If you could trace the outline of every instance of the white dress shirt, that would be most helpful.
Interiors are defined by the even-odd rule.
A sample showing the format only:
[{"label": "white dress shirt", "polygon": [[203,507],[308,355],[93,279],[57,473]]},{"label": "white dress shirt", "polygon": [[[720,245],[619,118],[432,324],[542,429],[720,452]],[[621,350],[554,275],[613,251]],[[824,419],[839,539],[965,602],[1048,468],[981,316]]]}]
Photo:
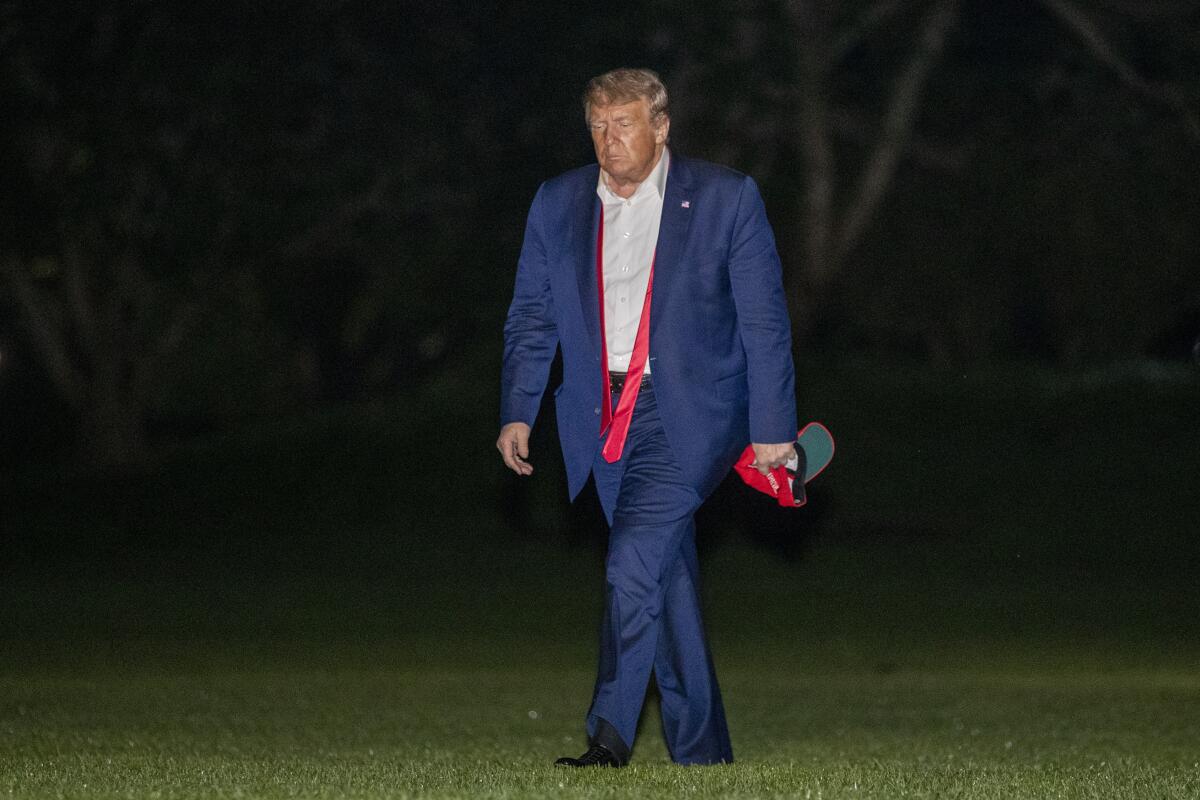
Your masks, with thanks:
[{"label": "white dress shirt", "polygon": [[[665,148],[658,163],[629,199],[624,199],[610,190],[602,172],[596,189],[603,206],[604,219],[603,264],[605,327],[609,372],[628,372],[659,233],[669,158],[668,152]],[[651,371],[647,362],[646,373]]]}]

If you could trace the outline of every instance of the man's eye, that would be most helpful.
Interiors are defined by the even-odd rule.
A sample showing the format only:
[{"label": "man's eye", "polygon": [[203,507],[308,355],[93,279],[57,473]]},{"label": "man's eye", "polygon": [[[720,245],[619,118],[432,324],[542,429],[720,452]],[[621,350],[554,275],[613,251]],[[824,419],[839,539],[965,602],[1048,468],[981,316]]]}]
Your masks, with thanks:
[{"label": "man's eye", "polygon": [[629,128],[633,125],[632,121],[626,120],[622,120],[624,121],[619,122],[620,127],[625,128]]}]

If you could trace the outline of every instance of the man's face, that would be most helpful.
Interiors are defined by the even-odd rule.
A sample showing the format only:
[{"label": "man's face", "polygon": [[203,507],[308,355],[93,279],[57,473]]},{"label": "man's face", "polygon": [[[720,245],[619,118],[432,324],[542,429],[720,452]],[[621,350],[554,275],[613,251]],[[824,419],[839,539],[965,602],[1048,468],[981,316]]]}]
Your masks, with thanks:
[{"label": "man's face", "polygon": [[665,116],[659,120],[657,127],[651,122],[649,103],[644,97],[631,102],[591,107],[589,111],[589,126],[597,159],[601,167],[617,185],[638,184],[650,174],[666,142],[670,122]]}]

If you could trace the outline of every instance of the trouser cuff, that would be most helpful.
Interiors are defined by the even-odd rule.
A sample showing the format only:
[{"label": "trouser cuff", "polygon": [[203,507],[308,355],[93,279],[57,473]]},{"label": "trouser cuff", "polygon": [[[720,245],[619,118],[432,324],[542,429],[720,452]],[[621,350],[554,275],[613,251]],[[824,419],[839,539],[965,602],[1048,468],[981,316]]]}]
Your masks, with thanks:
[{"label": "trouser cuff", "polygon": [[595,734],[591,738],[591,744],[598,744],[611,751],[622,765],[629,763],[632,749],[621,738],[614,727],[606,720],[602,718],[597,718]]}]

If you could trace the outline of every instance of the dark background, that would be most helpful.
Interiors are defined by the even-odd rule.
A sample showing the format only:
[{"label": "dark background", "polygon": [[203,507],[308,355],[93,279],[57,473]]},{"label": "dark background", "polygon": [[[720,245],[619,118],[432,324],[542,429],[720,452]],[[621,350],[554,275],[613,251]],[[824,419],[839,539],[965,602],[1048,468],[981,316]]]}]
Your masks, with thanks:
[{"label": "dark background", "polygon": [[[306,608],[324,607],[328,575],[403,576],[413,594],[430,564],[458,563],[462,581],[488,581],[490,559],[535,544],[597,554],[604,544],[590,499],[568,509],[550,413],[535,433],[535,480],[505,476],[494,450],[501,336],[526,209],[540,181],[592,159],[578,96],[589,77],[622,64],[658,69],[671,92],[672,148],[743,170],[759,181],[778,240],[794,319],[800,416],[828,421],[843,449],[808,510],[790,516],[727,484],[706,513],[709,542],[747,542],[787,564],[802,561],[815,539],[897,542],[929,563],[974,541],[1012,561],[1041,551],[1040,567],[1005,585],[1008,598],[1065,580],[1076,589],[1105,578],[1118,594],[1153,576],[1168,598],[1119,621],[1122,632],[1152,618],[1160,633],[1192,613],[1198,382],[1194,351],[1200,331],[1200,13],[1195,2],[943,0],[860,2],[429,3],[325,2],[242,4],[194,2],[0,2],[0,456],[4,575],[19,610],[6,632],[25,639],[64,623],[89,591],[110,599],[98,630],[140,630],[139,607],[184,630],[260,624],[232,586],[270,579]],[[345,594],[338,600],[393,628],[410,595]],[[988,567],[970,556],[936,596],[957,597]],[[1066,626],[1093,627],[1104,613],[1091,606]],[[1073,562],[1087,541],[1091,567]],[[202,602],[218,586],[227,605]],[[1134,530],[1145,551],[1129,560]]]}]

